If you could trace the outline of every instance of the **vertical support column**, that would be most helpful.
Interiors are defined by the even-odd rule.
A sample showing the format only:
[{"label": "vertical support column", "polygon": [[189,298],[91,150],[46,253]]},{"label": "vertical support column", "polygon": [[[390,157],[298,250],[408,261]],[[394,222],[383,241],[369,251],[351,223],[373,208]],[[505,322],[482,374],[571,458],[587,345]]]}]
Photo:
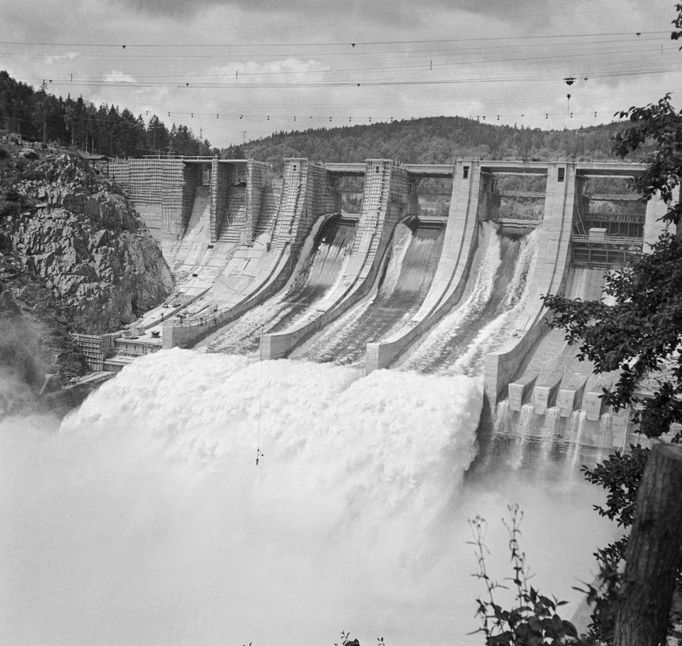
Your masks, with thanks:
[{"label": "vertical support column", "polygon": [[[495,219],[499,211],[500,200],[499,195],[496,189],[496,182],[493,174],[489,172],[481,172],[480,165],[477,161],[480,178],[479,183],[480,187],[478,195],[477,210],[477,219],[480,221],[486,221],[491,219]],[[456,169],[455,179],[463,178],[464,166],[458,161],[456,165]],[[467,172],[471,173],[471,170]]]},{"label": "vertical support column", "polygon": [[267,182],[267,167],[262,163],[250,159],[247,166],[247,171],[245,205],[245,220],[240,237],[240,243],[249,245],[252,242],[254,234],[260,215],[261,210],[263,189]]},{"label": "vertical support column", "polygon": [[183,174],[184,181],[182,199],[182,206],[180,234],[183,235],[191,216],[197,187],[201,182],[201,166],[197,164],[184,163]]},{"label": "vertical support column", "polygon": [[564,286],[570,239],[570,234],[575,213],[577,183],[576,163],[551,163],[548,168],[543,222],[544,240],[548,241],[550,245],[542,245],[538,253],[536,275],[546,277],[540,281],[540,288],[533,297],[538,299],[546,293],[559,294]]},{"label": "vertical support column", "polygon": [[210,238],[211,242],[215,242],[217,238],[217,204],[219,168],[218,157],[214,156],[211,162],[210,193]]},{"label": "vertical support column", "polygon": [[659,219],[667,212],[668,208],[664,201],[657,195],[649,200],[646,205],[644,232],[644,242],[643,251],[646,252],[650,249],[650,247],[667,228],[666,224]]},{"label": "vertical support column", "polygon": [[420,211],[419,207],[418,190],[421,180],[419,177],[410,177],[408,173],[407,192],[407,197],[408,201],[407,212],[407,216],[418,216]]},{"label": "vertical support column", "polygon": [[582,175],[576,175],[575,196],[575,207],[576,211],[574,219],[574,229],[576,233],[585,234],[589,233],[582,218],[589,213],[589,199],[585,194],[586,177]]}]

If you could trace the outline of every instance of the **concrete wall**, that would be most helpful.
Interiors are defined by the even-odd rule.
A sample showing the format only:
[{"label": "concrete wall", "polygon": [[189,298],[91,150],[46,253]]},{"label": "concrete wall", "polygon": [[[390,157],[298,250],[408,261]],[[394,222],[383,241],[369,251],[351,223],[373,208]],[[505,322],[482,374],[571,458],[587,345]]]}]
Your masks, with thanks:
[{"label": "concrete wall", "polygon": [[258,162],[253,160],[249,160],[247,168],[246,205],[246,219],[240,237],[241,244],[250,244],[253,240],[254,234],[260,215],[264,188],[270,184],[270,170],[268,165],[262,162]]},{"label": "concrete wall", "polygon": [[322,314],[285,332],[261,336],[261,359],[273,359],[285,356],[296,346],[339,316],[368,292],[377,273],[384,253],[391,238],[395,225],[407,213],[407,172],[389,160],[367,160],[366,165],[363,207],[353,243],[350,259],[334,293],[325,297],[332,305]]},{"label": "concrete wall", "polygon": [[644,242],[643,251],[648,251],[650,247],[666,229],[666,224],[659,219],[667,212],[668,208],[664,201],[655,197],[648,201],[646,205],[646,209],[644,231]]},{"label": "concrete wall", "polygon": [[202,166],[199,164],[185,164],[183,171],[183,181],[181,226],[183,234],[191,217],[196,191],[196,187],[201,185],[202,173]]},{"label": "concrete wall", "polygon": [[448,218],[440,260],[429,291],[420,308],[402,330],[384,341],[367,344],[366,368],[368,372],[373,370],[387,367],[412,343],[437,323],[460,299],[467,282],[472,259],[476,248],[477,218],[481,178],[480,162],[458,160],[453,167],[453,185]]},{"label": "concrete wall", "polygon": [[[576,183],[576,164],[551,163],[548,168],[545,208],[538,246],[538,255],[530,286],[526,308],[519,318],[520,327],[516,332],[517,340],[513,340],[500,350],[484,357],[484,387],[491,406],[495,406],[498,398],[505,390],[509,382],[516,376],[533,346],[547,328],[544,318],[546,312],[540,297],[547,293],[563,294],[568,266],[571,230],[574,212]],[[559,178],[560,169],[563,169],[563,182]]]}]

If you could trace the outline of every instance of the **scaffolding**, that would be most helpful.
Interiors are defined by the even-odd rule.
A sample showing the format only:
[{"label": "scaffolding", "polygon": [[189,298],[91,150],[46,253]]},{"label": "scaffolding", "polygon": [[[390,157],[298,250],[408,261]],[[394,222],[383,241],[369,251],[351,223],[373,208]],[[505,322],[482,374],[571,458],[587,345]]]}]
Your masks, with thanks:
[{"label": "scaffolding", "polygon": [[643,248],[643,238],[639,237],[611,236],[607,235],[599,236],[573,233],[571,239],[571,249],[572,263],[576,266],[584,266],[594,268],[605,268],[623,265],[641,255]]}]

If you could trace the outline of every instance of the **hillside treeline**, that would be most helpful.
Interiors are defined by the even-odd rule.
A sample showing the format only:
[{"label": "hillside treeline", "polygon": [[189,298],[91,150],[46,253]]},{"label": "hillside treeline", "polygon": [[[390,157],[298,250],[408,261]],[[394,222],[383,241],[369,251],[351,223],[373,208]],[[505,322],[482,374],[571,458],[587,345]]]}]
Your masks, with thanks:
[{"label": "hillside treeline", "polygon": [[6,71],[0,71],[0,128],[17,133],[29,140],[51,142],[64,146],[73,146],[95,153],[123,157],[138,157],[149,154],[206,155],[217,153],[206,140],[200,141],[187,126],[173,124],[170,131],[155,114],[146,125],[140,114],[136,116],[125,107],[122,111],[116,106],[103,105],[98,107],[80,97],[76,99],[57,97],[47,92],[45,86],[36,92],[30,85],[15,81]]},{"label": "hillside treeline", "polygon": [[461,117],[432,117],[369,125],[281,133],[223,150],[223,157],[237,157],[242,155],[270,162],[277,168],[281,167],[282,159],[288,157],[305,157],[312,160],[357,162],[373,158],[386,158],[411,163],[446,163],[458,156],[502,159],[506,158],[543,160],[565,158],[588,159],[592,160],[613,158],[612,137],[617,130],[624,127],[622,122],[573,130],[550,130],[489,124]]}]

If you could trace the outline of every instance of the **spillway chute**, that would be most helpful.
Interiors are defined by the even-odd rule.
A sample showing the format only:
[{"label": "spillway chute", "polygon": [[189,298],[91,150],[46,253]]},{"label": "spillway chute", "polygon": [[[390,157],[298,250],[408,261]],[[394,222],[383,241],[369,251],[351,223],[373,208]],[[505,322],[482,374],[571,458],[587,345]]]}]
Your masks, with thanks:
[{"label": "spillway chute", "polygon": [[317,312],[311,312],[288,329],[266,334],[261,338],[260,354],[263,359],[280,358],[288,355],[292,350],[343,313],[366,295],[370,290],[381,265],[381,260],[390,241],[396,224],[405,214],[406,206],[399,188],[406,183],[406,172],[389,160],[369,160],[366,165],[362,208],[358,222],[357,232],[352,244],[350,256],[339,280],[322,301]]},{"label": "spillway chute", "polygon": [[356,222],[339,216],[325,218],[306,246],[296,268],[291,277],[281,292],[262,304],[246,312],[236,320],[208,338],[203,344],[211,351],[230,352],[250,352],[256,350],[262,335],[292,323],[304,316],[307,310],[313,309],[336,284],[347,262],[356,229]]},{"label": "spillway chute", "polygon": [[443,225],[439,222],[422,222],[416,218],[411,218],[397,224],[383,263],[383,268],[375,280],[375,285],[368,295],[333,323],[292,353],[292,357],[356,365],[364,359],[366,343],[379,339],[402,325],[421,304],[431,284],[441,250],[443,238]]}]

